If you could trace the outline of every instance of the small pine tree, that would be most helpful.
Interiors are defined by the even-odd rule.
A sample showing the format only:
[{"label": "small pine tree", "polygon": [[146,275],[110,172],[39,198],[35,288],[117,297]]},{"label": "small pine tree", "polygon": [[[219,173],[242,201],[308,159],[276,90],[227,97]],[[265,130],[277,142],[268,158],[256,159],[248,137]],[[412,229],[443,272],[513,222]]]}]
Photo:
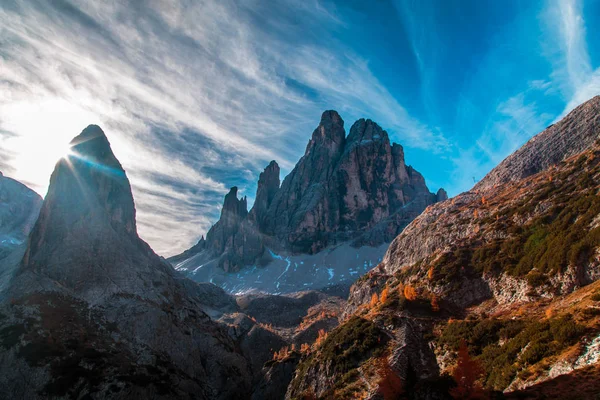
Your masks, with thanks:
[{"label": "small pine tree", "polygon": [[457,384],[456,388],[451,389],[450,394],[456,399],[479,399],[483,398],[483,390],[478,381],[483,373],[483,369],[478,361],[471,358],[469,354],[466,342],[462,339],[458,352],[457,364],[453,371],[453,378]]}]

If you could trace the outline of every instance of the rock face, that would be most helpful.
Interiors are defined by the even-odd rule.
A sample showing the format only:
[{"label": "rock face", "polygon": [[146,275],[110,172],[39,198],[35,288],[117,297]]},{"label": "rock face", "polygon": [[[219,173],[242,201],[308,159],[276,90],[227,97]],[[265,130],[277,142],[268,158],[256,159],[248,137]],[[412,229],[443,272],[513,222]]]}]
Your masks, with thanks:
[{"label": "rock face", "polygon": [[31,230],[37,218],[42,202],[42,198],[35,192],[19,182],[10,178],[4,176],[0,174],[0,236],[2,241],[9,241],[12,236],[17,241],[25,239]]},{"label": "rock face", "polygon": [[[71,142],[73,155],[58,162],[50,180],[50,186],[38,219],[30,236],[29,244],[19,273],[30,272],[41,275],[70,289],[85,300],[94,301],[97,296],[105,297],[123,291],[144,295],[146,286],[153,280],[166,281],[170,273],[163,263],[159,262],[149,246],[137,236],[134,205],[129,182],[121,165],[112,153],[107,138],[98,126],[91,125]],[[123,265],[130,265],[136,269],[123,268]]]},{"label": "rock face", "polygon": [[222,325],[211,320],[202,309],[227,308],[236,310],[224,292],[218,293],[181,278],[139,238],[136,231],[135,210],[129,182],[123,169],[112,153],[107,138],[99,127],[91,125],[72,141],[72,154],[57,163],[40,215],[29,238],[29,244],[18,272],[0,298],[0,326],[2,351],[0,355],[0,385],[2,392],[13,398],[82,397],[103,398],[242,398],[250,390],[251,372],[247,362]]},{"label": "rock face", "polygon": [[472,189],[476,191],[486,190],[497,185],[525,178],[559,163],[569,157],[582,152],[595,142],[600,136],[600,95],[595,97],[577,107],[561,120],[534,137],[518,150],[503,161]]},{"label": "rock face", "polygon": [[398,144],[391,145],[387,133],[371,120],[358,120],[351,128],[348,137],[344,138],[343,122],[335,111],[326,111],[307,148],[306,152],[295,168],[284,181],[271,206],[264,231],[267,235],[275,237],[293,251],[312,254],[321,251],[329,245],[356,238],[410,203],[409,209],[422,211],[426,206],[435,202],[437,197],[429,192],[421,175],[412,168],[405,166],[403,148]]},{"label": "rock face", "polygon": [[279,189],[280,183],[280,169],[276,161],[271,161],[270,163],[260,175],[258,180],[256,196],[254,204],[249,216],[249,219],[258,227],[259,231],[264,229],[266,216],[273,200]]},{"label": "rock face", "polygon": [[[235,187],[226,197],[221,218],[208,233],[205,247],[199,243],[195,252],[187,250],[188,258],[206,249],[193,265],[199,266],[217,258],[220,266],[227,271],[239,271],[243,266],[269,263],[272,259],[265,248],[288,254],[315,254],[331,246],[350,242],[356,247],[367,245],[375,247],[390,241],[411,221],[429,205],[448,198],[443,188],[436,194],[429,192],[422,175],[405,163],[403,146],[390,143],[387,133],[373,121],[362,119],[355,122],[346,138],[343,120],[336,111],[325,111],[307,146],[304,155],[279,187],[279,166],[273,160],[260,175],[255,204],[246,217],[245,199],[237,200]],[[172,263],[180,262],[187,257],[181,255],[171,258]]]},{"label": "rock face", "polygon": [[[350,389],[372,400],[391,390],[398,399],[403,388],[415,398],[448,398],[449,383],[437,372],[453,371],[460,342],[465,340],[470,356],[484,360],[481,381],[486,390],[510,392],[527,388],[523,393],[512,392],[508,398],[536,397],[535,392],[556,395],[546,387],[560,388],[561,375],[586,368],[596,362],[599,315],[597,309],[600,290],[600,151],[599,98],[594,98],[576,109],[561,121],[535,137],[491,172],[473,190],[429,207],[402,231],[391,244],[382,262],[352,286],[342,325],[331,332],[317,353],[302,359],[287,393],[288,398],[332,393],[342,399]],[[560,397],[587,397],[590,389],[578,387],[575,372],[572,385],[563,388]],[[372,340],[378,345],[366,346],[374,331],[393,337],[394,341]],[[350,360],[339,355],[350,354],[357,342],[366,344]],[[342,376],[346,378],[343,386],[336,385]],[[346,367],[337,370],[326,362]],[[362,340],[352,342],[351,332]],[[472,398],[486,398],[473,392]],[[598,370],[589,378],[598,379]],[[359,325],[356,318],[368,321]]]},{"label": "rock face", "polygon": [[[423,261],[430,266],[442,262],[449,264],[455,257],[449,253],[465,248],[477,249],[483,245],[508,239],[516,234],[509,228],[515,225],[526,226],[530,223],[548,224],[556,218],[557,207],[576,207],[572,212],[579,213],[586,211],[594,213],[594,209],[586,210],[571,203],[585,198],[588,191],[593,190],[596,177],[596,163],[584,162],[586,156],[593,158],[600,138],[600,95],[576,108],[562,120],[535,136],[521,148],[504,160],[470,191],[453,198],[451,202],[446,202],[433,206],[411,223],[392,243],[381,265],[389,275]],[[473,280],[462,297],[455,288],[453,297],[462,305],[491,295],[497,287],[505,286],[510,283],[504,277],[501,283],[489,273],[484,276],[486,283],[479,290],[473,291]],[[573,228],[574,220],[560,229],[564,231]],[[588,265],[586,275],[591,274],[593,265]],[[444,259],[436,263],[434,259],[445,254]],[[588,155],[573,159],[587,151]],[[526,283],[521,291],[528,291]],[[589,218],[596,218],[590,214]]]},{"label": "rock face", "polygon": [[35,192],[19,182],[10,178],[3,176],[0,172],[0,292],[5,288],[15,271],[22,258],[27,246],[27,238],[38,216],[42,202],[42,198]]}]

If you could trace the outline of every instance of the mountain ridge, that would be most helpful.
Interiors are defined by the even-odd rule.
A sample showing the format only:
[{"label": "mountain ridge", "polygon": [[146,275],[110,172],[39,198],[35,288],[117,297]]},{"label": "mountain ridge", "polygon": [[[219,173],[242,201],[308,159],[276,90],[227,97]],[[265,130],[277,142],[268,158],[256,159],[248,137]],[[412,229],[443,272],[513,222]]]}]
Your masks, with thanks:
[{"label": "mountain ridge", "polygon": [[600,96],[596,96],[575,108],[559,121],[551,125],[541,132],[533,137],[519,149],[505,159],[473,187],[473,191],[482,191],[499,184],[524,178],[546,169],[558,163],[568,157],[579,153],[592,144],[597,136],[593,136],[600,125]]},{"label": "mountain ridge", "polygon": [[[390,142],[386,131],[370,119],[360,119],[355,122],[346,136],[344,121],[336,111],[328,110],[323,113],[318,127],[314,130],[303,155],[294,168],[280,184],[280,167],[272,160],[259,177],[255,203],[248,213],[244,199],[237,200],[237,188],[233,188],[225,197],[220,219],[194,247],[169,259],[180,270],[192,271],[192,278],[198,269],[215,263],[227,273],[240,273],[245,267],[270,265],[274,260],[285,257],[302,255],[313,256],[347,243],[356,248],[367,246],[377,248],[390,241],[414,218],[430,204],[447,199],[447,193],[441,188],[436,194],[430,193],[421,174],[406,164],[402,145]],[[210,280],[220,272],[203,272],[201,279]],[[231,212],[232,208],[241,207],[241,211]],[[379,262],[377,258],[365,262]]]}]

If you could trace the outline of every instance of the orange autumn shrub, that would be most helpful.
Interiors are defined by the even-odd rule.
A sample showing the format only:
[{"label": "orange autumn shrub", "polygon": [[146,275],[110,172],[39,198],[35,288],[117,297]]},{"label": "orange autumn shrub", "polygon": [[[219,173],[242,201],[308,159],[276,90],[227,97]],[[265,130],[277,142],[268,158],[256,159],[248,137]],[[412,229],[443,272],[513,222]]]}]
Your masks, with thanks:
[{"label": "orange autumn shrub", "polygon": [[370,308],[375,308],[377,305],[379,301],[379,299],[377,293],[373,293],[372,297],[371,298],[370,304]]},{"label": "orange autumn shrub", "polygon": [[386,286],[382,292],[380,298],[380,303],[383,304],[387,301],[389,294],[389,290],[387,286]]},{"label": "orange autumn shrub", "polygon": [[377,361],[377,371],[380,377],[377,383],[378,386],[377,391],[379,395],[383,397],[383,400],[393,400],[400,399],[405,394],[403,388],[402,380],[393,370],[389,364],[387,357],[383,357]]},{"label": "orange autumn shrub", "polygon": [[406,285],[404,288],[404,293],[403,293],[405,298],[410,301],[416,300],[417,296],[417,293],[414,287],[410,285]]}]

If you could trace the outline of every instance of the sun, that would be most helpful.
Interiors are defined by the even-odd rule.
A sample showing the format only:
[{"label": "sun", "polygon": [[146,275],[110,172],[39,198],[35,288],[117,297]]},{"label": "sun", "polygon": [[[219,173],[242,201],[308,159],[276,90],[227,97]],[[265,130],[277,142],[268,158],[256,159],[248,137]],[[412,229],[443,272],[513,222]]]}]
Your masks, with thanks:
[{"label": "sun", "polygon": [[47,189],[50,176],[55,167],[56,163],[73,155],[71,140],[81,132],[88,124],[97,122],[97,117],[62,99],[51,98],[29,102],[16,102],[0,111],[0,121],[2,121],[2,128],[15,134],[0,142],[0,147],[11,155],[10,164],[13,170],[12,177],[25,183],[44,195]]},{"label": "sun", "polygon": [[61,154],[60,158],[63,159],[65,159],[69,157],[74,155],[73,148],[73,147],[70,143],[65,146],[62,146],[62,147],[58,153]]}]

